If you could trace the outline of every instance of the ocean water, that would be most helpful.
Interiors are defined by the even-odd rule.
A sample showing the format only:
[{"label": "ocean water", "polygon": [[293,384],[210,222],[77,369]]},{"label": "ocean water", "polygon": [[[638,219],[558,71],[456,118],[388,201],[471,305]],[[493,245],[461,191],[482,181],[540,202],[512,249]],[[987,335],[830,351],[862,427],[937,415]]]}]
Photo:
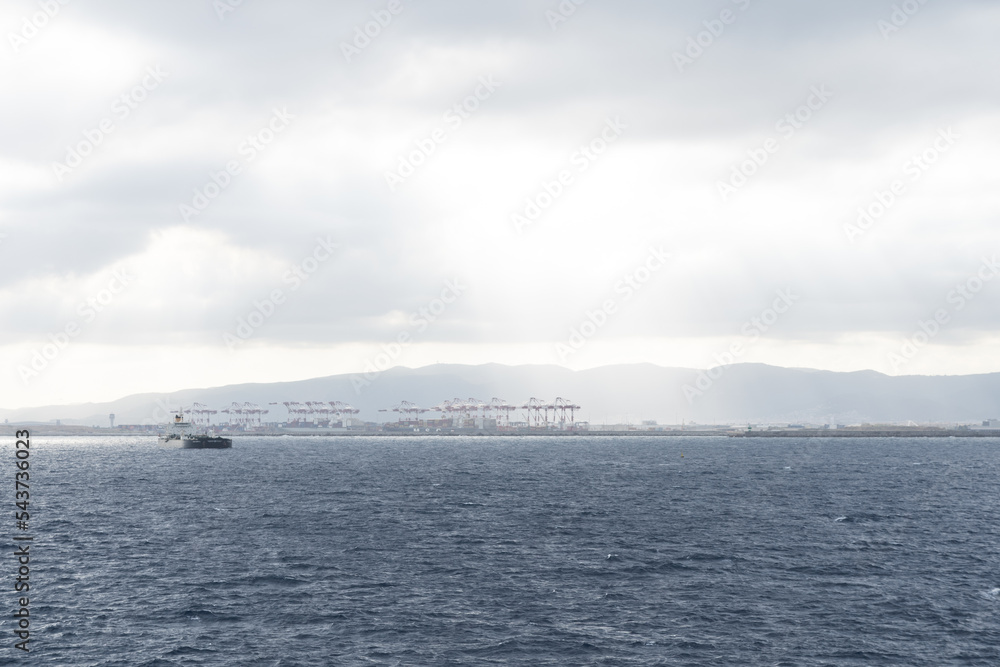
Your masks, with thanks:
[{"label": "ocean water", "polygon": [[[487,438],[239,438],[227,451],[160,450],[152,438],[36,438],[31,459],[31,656],[14,650],[13,619],[5,613],[0,624],[0,664],[126,666],[225,665],[282,667],[296,665],[729,665],[749,666],[1000,665],[1000,439],[965,439]],[[12,437],[0,449],[8,462],[2,502],[13,504]],[[0,559],[1,575],[11,583],[16,565],[12,556]],[[15,596],[8,582],[3,607],[13,611]]]}]

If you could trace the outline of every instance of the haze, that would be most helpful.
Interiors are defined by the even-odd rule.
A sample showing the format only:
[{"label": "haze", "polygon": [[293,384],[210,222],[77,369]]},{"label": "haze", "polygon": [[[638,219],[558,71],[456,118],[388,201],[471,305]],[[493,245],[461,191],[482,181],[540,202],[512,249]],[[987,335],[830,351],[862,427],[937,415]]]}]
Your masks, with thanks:
[{"label": "haze", "polygon": [[179,0],[140,3],[12,0],[2,6],[0,141],[0,405],[7,407],[113,399],[134,392],[296,379],[438,363],[555,364],[575,369],[636,361],[693,369],[743,361],[840,371],[870,369],[891,374],[956,374],[1000,371],[998,340],[998,94],[1000,5],[984,1],[811,3],[755,0],[667,3],[638,1],[366,2]]}]

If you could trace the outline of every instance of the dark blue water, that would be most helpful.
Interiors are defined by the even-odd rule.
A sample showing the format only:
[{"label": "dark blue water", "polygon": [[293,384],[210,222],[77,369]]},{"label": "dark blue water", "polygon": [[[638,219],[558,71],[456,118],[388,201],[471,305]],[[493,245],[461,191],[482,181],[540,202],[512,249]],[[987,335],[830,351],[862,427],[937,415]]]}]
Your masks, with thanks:
[{"label": "dark blue water", "polygon": [[[0,627],[0,663],[43,665],[796,665],[999,665],[1000,652],[1000,441],[992,439],[888,440],[764,440],[636,438],[237,439],[230,451],[163,450],[151,439],[35,439],[32,452],[33,547],[31,608],[34,651],[28,656],[15,655],[9,614]],[[0,575],[13,578],[13,558],[0,558]],[[13,473],[2,485],[4,503],[12,504]],[[1,448],[10,471],[12,442]],[[3,605],[13,610],[12,590]]]}]

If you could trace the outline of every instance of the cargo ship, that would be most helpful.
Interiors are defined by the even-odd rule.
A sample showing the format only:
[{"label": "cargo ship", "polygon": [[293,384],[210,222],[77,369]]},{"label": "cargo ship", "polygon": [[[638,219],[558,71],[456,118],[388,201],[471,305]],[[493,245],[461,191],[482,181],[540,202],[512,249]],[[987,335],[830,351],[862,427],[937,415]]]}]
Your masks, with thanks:
[{"label": "cargo ship", "polygon": [[223,449],[232,447],[232,439],[213,435],[206,433],[196,433],[193,424],[184,420],[183,410],[180,410],[175,416],[169,432],[159,435],[158,440],[160,445],[164,447],[188,449]]}]

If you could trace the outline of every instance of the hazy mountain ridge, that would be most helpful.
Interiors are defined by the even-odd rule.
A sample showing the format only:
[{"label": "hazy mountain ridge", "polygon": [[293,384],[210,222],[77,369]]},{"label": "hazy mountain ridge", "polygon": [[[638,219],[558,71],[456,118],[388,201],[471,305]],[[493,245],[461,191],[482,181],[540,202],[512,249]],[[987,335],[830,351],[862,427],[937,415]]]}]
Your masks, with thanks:
[{"label": "hazy mountain ridge", "polygon": [[387,411],[405,399],[426,408],[451,398],[504,399],[519,406],[532,397],[551,400],[560,395],[582,406],[576,418],[598,423],[656,419],[662,423],[814,422],[975,421],[1000,416],[1000,373],[963,376],[888,376],[872,371],[843,373],[742,363],[713,370],[714,381],[702,371],[645,364],[608,366],[581,371],[542,365],[505,366],[497,364],[475,366],[440,364],[421,368],[393,368],[375,377],[357,392],[355,375],[338,375],[290,382],[233,385],[156,394],[135,394],[111,402],[1,410],[0,417],[15,421],[47,421],[60,418],[66,424],[107,425],[109,413],[114,413],[118,424],[163,423],[169,409],[198,402],[220,410],[233,403],[254,402],[270,409],[269,420],[283,420],[287,414],[283,405],[267,405],[287,401],[342,401],[355,405],[366,420],[392,420],[396,414]]}]

